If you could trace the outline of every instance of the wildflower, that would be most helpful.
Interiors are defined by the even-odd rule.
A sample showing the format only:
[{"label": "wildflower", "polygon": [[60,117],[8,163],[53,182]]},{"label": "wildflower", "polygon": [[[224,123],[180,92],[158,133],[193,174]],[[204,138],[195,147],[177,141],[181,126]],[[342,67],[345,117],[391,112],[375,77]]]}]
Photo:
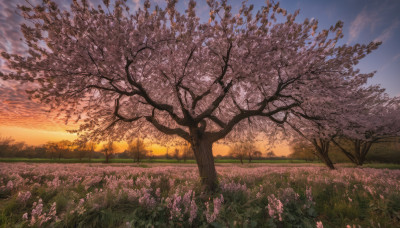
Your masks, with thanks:
[{"label": "wildflower", "polygon": [[323,225],[321,221],[317,221],[319,222],[316,222],[316,227],[319,228],[323,228]]},{"label": "wildflower", "polygon": [[282,202],[278,199],[276,198],[274,194],[273,194],[269,196],[268,197],[268,206],[267,204],[268,212],[270,217],[275,218],[275,215],[278,215],[278,220],[281,221],[282,221],[282,214],[284,209],[283,206]]},{"label": "wildflower", "polygon": [[29,191],[25,192],[19,192],[17,198],[18,201],[22,203],[26,203],[29,199],[31,196],[31,192]]},{"label": "wildflower", "polygon": [[[36,224],[40,226],[42,225],[42,224],[54,219],[55,220],[57,219],[56,212],[56,202],[53,203],[48,213],[43,213],[43,203],[42,199],[39,198],[38,202],[34,202],[33,207],[31,214],[31,218],[30,225],[32,226]],[[23,218],[28,218],[28,214],[26,212],[26,216],[24,213]]]},{"label": "wildflower", "polygon": [[210,223],[214,222],[218,216],[219,215],[222,204],[224,201],[224,200],[222,193],[219,199],[218,197],[213,199],[213,211],[211,214],[210,210],[210,206],[209,202],[207,202],[205,203],[206,207],[206,211],[204,212],[206,216],[207,222]]},{"label": "wildflower", "polygon": [[197,216],[197,212],[198,208],[195,201],[194,200],[194,194],[193,192],[193,197],[190,204],[190,211],[189,218],[189,222],[191,225],[193,221]]},{"label": "wildflower", "polygon": [[157,188],[155,194],[157,197],[160,197],[161,194],[160,189],[161,188]]},{"label": "wildflower", "polygon": [[299,194],[295,192],[292,188],[287,188],[283,189],[280,189],[279,196],[280,199],[282,199],[283,204],[286,205],[291,202],[294,202],[298,200],[299,198]]},{"label": "wildflower", "polygon": [[261,184],[258,193],[257,191],[256,198],[258,199],[262,198],[262,195],[263,187]]},{"label": "wildflower", "polygon": [[307,185],[306,190],[306,197],[308,201],[312,202],[313,201],[312,192],[312,187],[310,186],[309,188]]},{"label": "wildflower", "polygon": [[11,180],[9,181],[8,182],[6,186],[7,189],[12,190],[14,188],[14,184]]},{"label": "wildflower", "polygon": [[231,182],[232,183],[226,183],[221,185],[221,186],[222,191],[229,192],[234,192],[232,193],[239,192],[245,192],[247,191],[247,187],[246,184],[243,184]]}]

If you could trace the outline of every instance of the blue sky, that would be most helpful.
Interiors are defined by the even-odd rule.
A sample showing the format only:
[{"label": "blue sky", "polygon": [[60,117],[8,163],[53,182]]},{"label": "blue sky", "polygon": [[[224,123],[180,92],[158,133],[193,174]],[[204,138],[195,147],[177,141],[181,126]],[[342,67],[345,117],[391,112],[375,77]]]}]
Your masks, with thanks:
[{"label": "blue sky", "polygon": [[300,9],[299,19],[312,18],[318,19],[320,24],[320,28],[326,28],[340,20],[344,22],[344,37],[342,42],[351,45],[358,43],[367,43],[378,40],[384,42],[378,49],[361,61],[358,67],[362,72],[368,72],[377,71],[376,76],[368,83],[375,84],[381,84],[391,96],[400,96],[400,0],[394,0],[381,1],[377,0],[339,0],[333,1],[311,0],[293,1],[295,0],[285,0],[281,2],[281,6],[289,11],[293,11],[296,9]]}]

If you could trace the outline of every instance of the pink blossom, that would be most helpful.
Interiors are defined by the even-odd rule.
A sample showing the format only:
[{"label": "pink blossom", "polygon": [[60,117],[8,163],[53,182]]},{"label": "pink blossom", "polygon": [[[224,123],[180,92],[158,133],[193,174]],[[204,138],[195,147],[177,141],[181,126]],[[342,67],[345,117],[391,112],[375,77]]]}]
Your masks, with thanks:
[{"label": "pink blossom", "polygon": [[10,180],[9,180],[6,186],[7,189],[12,190],[14,187],[14,183]]},{"label": "pink blossom", "polygon": [[31,196],[31,192],[29,191],[25,191],[27,192],[19,192],[17,198],[18,201],[22,203],[26,203],[27,201],[28,200],[29,200]]},{"label": "pink blossom", "polygon": [[207,202],[205,203],[206,209],[206,211],[204,212],[206,216],[207,222],[210,223],[214,222],[218,216],[220,212],[220,210],[224,201],[223,195],[221,194],[219,199],[218,197],[213,199],[213,210],[211,213],[210,204],[211,203]]},{"label": "pink blossom", "polygon": [[278,215],[278,220],[281,221],[282,221],[282,217],[283,211],[284,210],[282,202],[277,198],[276,198],[274,194],[270,194],[272,195],[268,196],[268,205],[267,205],[269,216],[272,218],[276,218],[276,215]]}]

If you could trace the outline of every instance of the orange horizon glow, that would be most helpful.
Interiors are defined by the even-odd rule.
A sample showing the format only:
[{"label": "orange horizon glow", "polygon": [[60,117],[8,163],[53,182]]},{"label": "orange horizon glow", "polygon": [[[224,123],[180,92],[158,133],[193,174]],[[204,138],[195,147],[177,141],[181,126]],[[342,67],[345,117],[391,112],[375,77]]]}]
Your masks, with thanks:
[{"label": "orange horizon glow", "polygon": [[[47,129],[33,128],[21,126],[14,126],[0,125],[0,137],[10,137],[20,142],[24,142],[29,145],[35,146],[39,146],[51,141],[54,142],[63,140],[67,140],[72,141],[76,139],[78,135],[69,133],[65,130],[57,128],[51,129]],[[290,146],[285,142],[276,145],[272,149],[277,156],[286,156],[291,153]],[[213,146],[213,152],[214,156],[221,155],[223,156],[228,154],[230,147],[226,145],[216,143]],[[166,154],[167,147],[157,144],[152,144],[148,146],[148,149],[152,151],[154,155],[162,155]],[[127,147],[127,142],[117,142],[118,153],[123,152]],[[258,142],[256,144],[257,149],[265,155],[266,151],[264,148],[266,143]],[[169,153],[173,153],[174,148],[169,146]]]}]

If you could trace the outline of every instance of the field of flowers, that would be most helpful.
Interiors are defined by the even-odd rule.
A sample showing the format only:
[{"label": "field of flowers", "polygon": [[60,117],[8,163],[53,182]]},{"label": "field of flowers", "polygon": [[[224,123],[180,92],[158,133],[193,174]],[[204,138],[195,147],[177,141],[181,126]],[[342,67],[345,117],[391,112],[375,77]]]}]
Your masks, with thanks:
[{"label": "field of flowers", "polygon": [[358,227],[400,227],[400,170],[347,168],[331,171],[323,167],[297,167],[259,166],[245,167],[233,165],[222,165],[216,167],[219,177],[219,190],[213,194],[202,192],[196,167],[192,165],[180,166],[168,166],[134,167],[129,165],[73,164],[50,164],[0,163],[0,227],[171,227]]}]

